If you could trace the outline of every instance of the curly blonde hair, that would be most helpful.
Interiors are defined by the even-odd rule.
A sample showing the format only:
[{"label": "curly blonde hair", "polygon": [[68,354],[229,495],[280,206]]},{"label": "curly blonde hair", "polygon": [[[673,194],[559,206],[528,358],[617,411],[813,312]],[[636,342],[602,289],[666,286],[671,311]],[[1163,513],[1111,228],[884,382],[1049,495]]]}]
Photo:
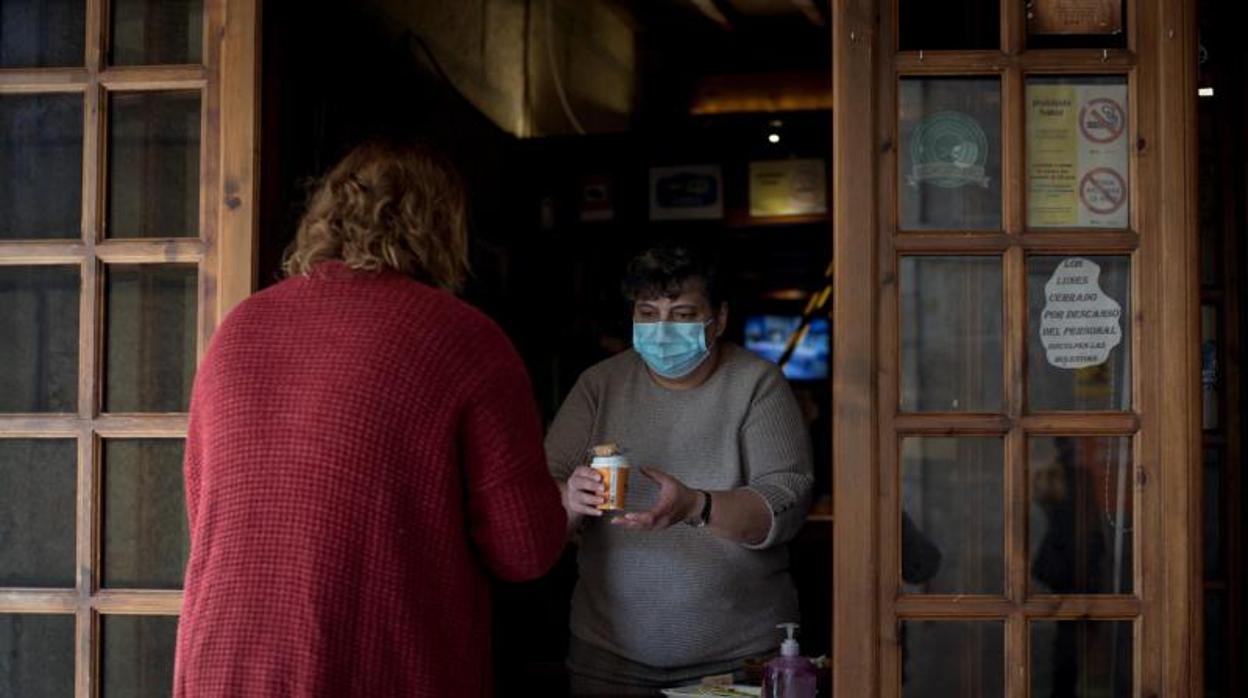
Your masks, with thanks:
[{"label": "curly blonde hair", "polygon": [[387,267],[437,287],[455,291],[461,289],[469,268],[468,259],[466,196],[460,178],[450,163],[423,145],[377,140],[356,147],[321,180],[299,225],[295,239],[285,254],[282,267],[286,276],[307,275],[316,264],[329,260],[341,260],[351,269],[374,271]]}]

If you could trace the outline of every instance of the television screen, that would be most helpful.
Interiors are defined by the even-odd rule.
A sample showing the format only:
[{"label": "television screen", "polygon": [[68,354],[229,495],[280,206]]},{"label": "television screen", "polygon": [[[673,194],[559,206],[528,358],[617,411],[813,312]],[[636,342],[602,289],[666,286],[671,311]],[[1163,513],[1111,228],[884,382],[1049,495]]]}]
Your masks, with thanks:
[{"label": "television screen", "polygon": [[[811,322],[806,334],[783,369],[784,375],[792,380],[809,380],[826,379],[828,375],[829,343],[829,321],[825,318],[815,318]],[[778,362],[790,337],[800,324],[800,315],[759,315],[747,317],[744,328],[744,348],[774,363]]]}]

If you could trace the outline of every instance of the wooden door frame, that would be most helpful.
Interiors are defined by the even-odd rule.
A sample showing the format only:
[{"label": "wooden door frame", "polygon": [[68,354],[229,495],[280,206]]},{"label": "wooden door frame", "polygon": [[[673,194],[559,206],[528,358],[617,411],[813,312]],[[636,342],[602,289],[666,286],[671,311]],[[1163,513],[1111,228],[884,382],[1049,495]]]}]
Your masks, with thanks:
[{"label": "wooden door frame", "polygon": [[216,269],[217,292],[213,325],[201,334],[201,353],[216,325],[232,308],[251,294],[257,287],[259,196],[261,25],[263,0],[217,0],[213,11],[219,13],[220,53],[215,94],[217,98],[220,140],[219,171],[212,193],[219,211]]},{"label": "wooden door frame", "polygon": [[[1136,352],[1134,371],[1140,427],[1135,460],[1137,488],[1149,491],[1138,514],[1161,539],[1140,544],[1139,600],[1143,621],[1138,627],[1138,693],[1172,696],[1201,695],[1203,686],[1200,445],[1200,320],[1196,210],[1196,10],[1184,0],[1129,0],[1132,37],[1136,75],[1134,126],[1136,137],[1135,229],[1141,232],[1132,274]],[[883,307],[895,287],[889,190],[894,173],[883,165],[897,145],[891,142],[892,94],[884,89],[895,78],[891,26],[880,23],[891,15],[891,0],[833,0],[833,120],[834,253],[833,446],[834,558],[833,581],[833,694],[883,696],[881,673],[896,632],[881,627],[882,605],[892,603],[894,590],[881,589],[883,514],[891,510],[890,487],[881,477],[881,451],[895,445],[881,443],[881,425],[896,409],[881,409],[881,386],[894,381],[893,330],[882,325]],[[1021,3],[1002,0],[1002,47],[1021,46]],[[1022,178],[1021,157],[1004,160],[1006,178]],[[1020,107],[1022,96],[1003,91],[1005,118]],[[1054,69],[1062,69],[1070,52],[1050,52]],[[1022,682],[1006,679],[1010,695],[1026,695]],[[941,71],[939,52],[926,57],[933,72]],[[1096,53],[1112,68],[1120,52]],[[1007,263],[1007,274],[1021,271],[1022,256]],[[1007,202],[1005,216],[1021,220],[1022,213]],[[1093,52],[1081,51],[1084,66]],[[1023,144],[1005,142],[1007,151]]]},{"label": "wooden door frame", "polygon": [[[79,322],[78,404],[71,414],[0,414],[0,438],[56,438],[77,440],[75,589],[0,589],[0,613],[72,614],[75,618],[74,695],[85,698],[99,694],[100,654],[100,614],[177,615],[182,605],[182,591],[102,589],[100,584],[102,525],[100,458],[104,438],[183,438],[186,431],[186,413],[104,414],[102,408],[104,271],[106,264],[196,264],[198,273],[196,357],[202,356],[211,334],[228,311],[255,288],[257,227],[260,0],[205,0],[202,60],[197,64],[148,66],[111,66],[106,59],[110,28],[108,0],[86,0],[84,65],[65,68],[0,69],[0,94],[72,93],[83,96],[82,226],[79,238],[41,241],[0,241],[0,264],[18,266],[62,265],[79,267],[81,288]],[[110,92],[184,90],[201,91],[199,237],[167,239],[109,238],[104,233],[104,200],[107,190],[105,113]]]}]

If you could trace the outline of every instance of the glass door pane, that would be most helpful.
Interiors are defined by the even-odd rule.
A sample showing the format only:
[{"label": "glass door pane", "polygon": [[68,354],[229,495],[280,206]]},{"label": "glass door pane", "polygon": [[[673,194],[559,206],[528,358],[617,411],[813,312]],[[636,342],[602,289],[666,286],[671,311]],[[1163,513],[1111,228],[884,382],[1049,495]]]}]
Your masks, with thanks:
[{"label": "glass door pane", "polygon": [[117,65],[189,64],[201,62],[203,38],[203,0],[111,0],[112,32],[110,43],[110,63]]},{"label": "glass door pane", "polygon": [[975,622],[947,621],[903,621],[899,630],[902,659],[902,695],[906,698],[948,698],[954,696],[1005,696],[1004,673],[1005,664],[1004,641],[1004,623],[997,621]]},{"label": "glass door pane", "polygon": [[200,98],[199,91],[114,93],[110,95],[108,237],[145,238],[197,237],[199,233]]},{"label": "glass door pane", "polygon": [[86,30],[86,0],[6,0],[0,3],[0,68],[66,67],[83,65]]},{"label": "glass door pane", "polygon": [[171,695],[173,686],[173,668],[178,618],[165,616],[145,616],[103,615],[101,619],[102,652],[103,658],[101,670],[101,698],[145,698]]},{"label": "glass door pane", "polygon": [[71,588],[75,586],[75,542],[77,453],[75,441],[66,439],[0,439],[0,587],[50,587]]},{"label": "glass door pane", "polygon": [[66,266],[0,266],[0,337],[4,338],[0,343],[0,413],[77,412],[78,385],[80,282],[78,268]]},{"label": "glass door pane", "polygon": [[1002,594],[1004,587],[1004,479],[1003,444],[1000,438],[964,437],[914,437],[903,440],[901,449],[902,525],[901,553],[903,589],[909,593],[938,594]]},{"label": "glass door pane", "polygon": [[1030,696],[1067,696],[1081,698],[1129,698],[1134,695],[1133,639],[1133,623],[1126,621],[1032,621],[1030,625]]},{"label": "glass door pane", "polygon": [[1001,259],[997,257],[908,257],[900,259],[901,319],[900,337],[901,367],[900,406],[905,412],[997,412],[1003,410],[1003,320]]},{"label": "glass door pane", "polygon": [[1028,475],[1030,502],[1029,538],[1031,594],[1130,594],[1134,587],[1134,490],[1130,437],[1032,437],[1029,442]]},{"label": "glass door pane", "polygon": [[905,78],[900,81],[898,122],[900,141],[898,181],[900,229],[907,230],[999,230],[1002,224],[1001,147],[1001,85],[997,78]]},{"label": "glass door pane", "polygon": [[17,614],[0,614],[0,695],[27,698],[65,698],[74,694],[74,645],[75,615]]},{"label": "glass door pane", "polygon": [[113,588],[181,589],[189,544],[182,475],[183,443],[182,439],[109,439],[104,444],[103,586]]},{"label": "glass door pane", "polygon": [[[76,239],[81,237],[81,215],[83,139],[83,94],[0,94],[0,239]],[[0,38],[7,36],[0,22]]]},{"label": "glass door pane", "polygon": [[106,276],[107,318],[107,359],[105,389],[105,412],[185,412],[188,407],[196,356],[197,270],[193,265],[109,265]]}]

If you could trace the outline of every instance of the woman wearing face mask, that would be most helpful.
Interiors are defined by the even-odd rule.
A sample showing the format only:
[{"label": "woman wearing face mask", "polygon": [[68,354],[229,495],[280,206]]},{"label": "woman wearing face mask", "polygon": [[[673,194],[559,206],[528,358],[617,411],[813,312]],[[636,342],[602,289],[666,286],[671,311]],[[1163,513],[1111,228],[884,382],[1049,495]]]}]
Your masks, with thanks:
[{"label": "woman wearing face mask", "polygon": [[[706,675],[741,672],[743,659],[772,651],[778,643],[777,623],[798,619],[796,592],[789,576],[786,544],[803,526],[813,481],[809,440],[798,404],[779,369],[724,339],[729,309],[720,296],[714,267],[687,247],[666,242],[641,253],[628,264],[622,288],[633,308],[633,348],[585,370],[560,409],[545,440],[548,459],[569,516],[570,533],[580,528],[579,579],[572,599],[569,665],[573,695],[653,695],[656,688],[692,682]],[[626,513],[603,517],[603,479],[585,463],[588,448],[609,441],[620,445],[644,478],[632,478]]]}]

